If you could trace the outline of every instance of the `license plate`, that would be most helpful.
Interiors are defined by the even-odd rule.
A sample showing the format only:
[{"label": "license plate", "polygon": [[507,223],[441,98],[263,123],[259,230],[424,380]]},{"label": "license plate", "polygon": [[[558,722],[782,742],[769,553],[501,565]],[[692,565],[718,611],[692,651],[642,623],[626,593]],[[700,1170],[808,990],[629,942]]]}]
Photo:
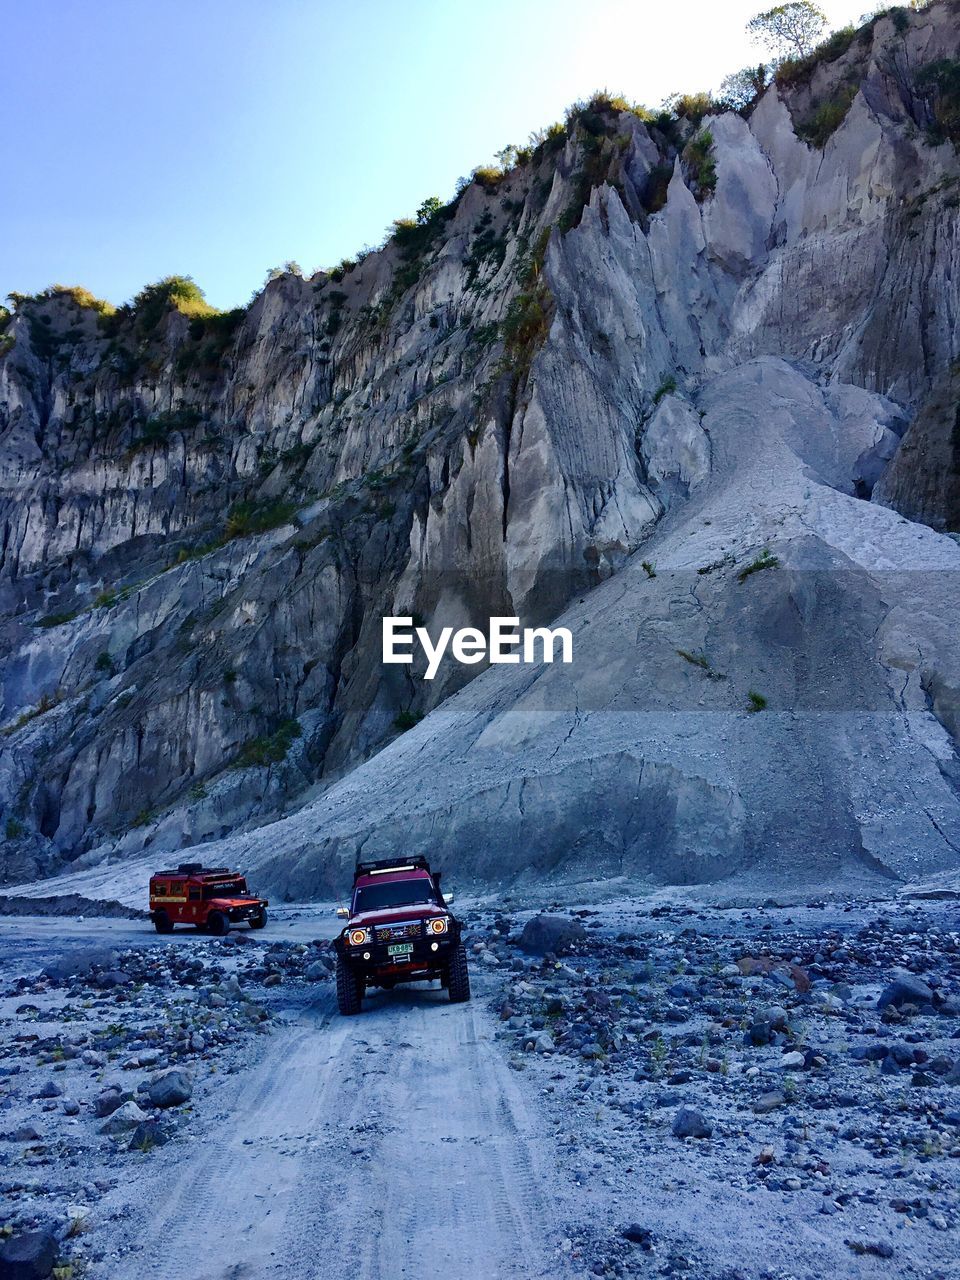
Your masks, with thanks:
[{"label": "license plate", "polygon": [[414,948],[412,943],[397,944],[389,945],[386,952],[390,956],[398,956],[412,953]]}]

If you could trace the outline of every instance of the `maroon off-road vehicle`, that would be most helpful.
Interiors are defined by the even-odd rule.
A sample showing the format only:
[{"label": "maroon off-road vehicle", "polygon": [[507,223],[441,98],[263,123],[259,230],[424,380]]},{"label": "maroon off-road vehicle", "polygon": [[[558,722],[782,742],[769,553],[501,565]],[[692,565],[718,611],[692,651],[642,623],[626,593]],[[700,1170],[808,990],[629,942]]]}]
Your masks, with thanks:
[{"label": "maroon off-road vehicle", "polygon": [[337,914],[349,922],[335,940],[337,995],[341,1015],[358,1014],[366,988],[376,986],[389,990],[399,983],[439,979],[453,1003],[470,1000],[470,988],[466,953],[461,937],[461,924],[450,913],[440,887],[441,872],[432,873],[425,857],[359,862],[355,870],[350,909],[340,907]]}]

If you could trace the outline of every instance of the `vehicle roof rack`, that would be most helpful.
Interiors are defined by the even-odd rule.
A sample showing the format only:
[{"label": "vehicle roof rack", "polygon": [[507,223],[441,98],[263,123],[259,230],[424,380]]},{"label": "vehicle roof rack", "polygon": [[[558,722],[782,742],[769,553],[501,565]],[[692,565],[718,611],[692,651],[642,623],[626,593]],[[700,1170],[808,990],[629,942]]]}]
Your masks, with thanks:
[{"label": "vehicle roof rack", "polygon": [[240,875],[225,867],[205,868],[202,863],[181,864],[174,870],[170,869],[153,872],[153,878],[161,877],[227,875]]},{"label": "vehicle roof rack", "polygon": [[430,872],[430,867],[425,855],[415,855],[410,857],[397,857],[385,859],[366,861],[358,861],[355,866],[354,879],[362,875],[373,875],[393,871],[401,871],[415,869],[421,869]]}]

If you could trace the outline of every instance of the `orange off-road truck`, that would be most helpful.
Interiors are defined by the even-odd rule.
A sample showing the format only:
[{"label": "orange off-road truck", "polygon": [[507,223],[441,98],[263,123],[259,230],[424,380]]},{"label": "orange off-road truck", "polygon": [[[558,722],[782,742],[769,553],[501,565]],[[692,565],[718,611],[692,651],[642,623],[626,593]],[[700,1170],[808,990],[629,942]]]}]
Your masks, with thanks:
[{"label": "orange off-road truck", "polygon": [[234,923],[247,922],[252,929],[260,929],[266,926],[268,901],[249,893],[244,876],[225,868],[206,868],[198,863],[180,864],[176,870],[159,871],[151,877],[149,902],[150,916],[158,933],[171,933],[176,924],[188,924],[218,936],[226,934]]}]

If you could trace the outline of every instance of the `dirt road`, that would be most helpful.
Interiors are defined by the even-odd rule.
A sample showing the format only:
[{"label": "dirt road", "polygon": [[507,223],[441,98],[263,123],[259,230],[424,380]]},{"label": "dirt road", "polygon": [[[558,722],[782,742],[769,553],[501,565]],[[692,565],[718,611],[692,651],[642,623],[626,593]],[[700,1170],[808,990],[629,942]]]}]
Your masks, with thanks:
[{"label": "dirt road", "polygon": [[281,1276],[288,1280],[393,1280],[406,1276],[445,1275],[458,1280],[504,1280],[562,1276],[554,1191],[545,1184],[552,1163],[541,1123],[528,1112],[511,1071],[492,1041],[493,1023],[477,1004],[450,1006],[439,988],[372,994],[359,1018],[340,1018],[329,995],[300,1011],[294,1024],[273,1034],[260,1061],[217,1085],[217,1114],[205,1105],[204,1139],[156,1150],[144,1164],[133,1199],[136,1228],[128,1218],[123,1229],[139,1246],[103,1270],[112,1280],[248,1280]]}]

